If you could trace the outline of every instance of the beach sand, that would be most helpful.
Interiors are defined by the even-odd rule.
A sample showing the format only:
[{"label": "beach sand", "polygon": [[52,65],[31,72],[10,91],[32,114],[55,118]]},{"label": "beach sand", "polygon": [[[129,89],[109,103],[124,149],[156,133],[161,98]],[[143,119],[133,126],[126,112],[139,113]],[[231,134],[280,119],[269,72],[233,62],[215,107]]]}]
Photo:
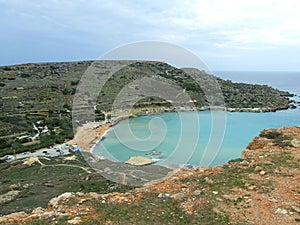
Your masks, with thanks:
[{"label": "beach sand", "polygon": [[77,128],[77,131],[74,137],[75,138],[67,143],[72,144],[77,144],[79,148],[80,148],[85,151],[90,152],[95,144],[98,142],[108,129],[112,126],[111,123],[107,123],[103,125],[99,125],[99,123],[95,122],[89,122],[91,123],[84,124],[84,125]]}]

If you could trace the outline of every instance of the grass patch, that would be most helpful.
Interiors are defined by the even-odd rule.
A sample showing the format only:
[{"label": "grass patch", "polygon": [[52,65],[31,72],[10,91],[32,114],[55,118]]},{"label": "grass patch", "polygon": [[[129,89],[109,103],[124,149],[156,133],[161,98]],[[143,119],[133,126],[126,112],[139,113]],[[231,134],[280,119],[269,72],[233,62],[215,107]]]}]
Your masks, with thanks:
[{"label": "grass patch", "polygon": [[229,167],[225,167],[224,171],[218,174],[213,175],[209,176],[209,180],[211,180],[210,182],[206,180],[204,176],[193,176],[183,179],[181,182],[186,184],[191,187],[192,187],[196,190],[200,188],[201,189],[202,189],[221,192],[219,193],[225,192],[233,188],[234,187],[245,188],[245,184],[247,183],[251,183],[255,182],[251,179],[250,179],[248,174],[253,172],[255,168],[251,167],[247,168]]},{"label": "grass patch", "polygon": [[50,161],[40,159],[47,165],[54,165],[52,166],[42,166],[38,164],[35,164],[31,166],[26,166],[19,162],[12,164],[8,167],[2,167],[0,174],[0,193],[7,192],[13,185],[16,189],[21,191],[20,197],[16,200],[1,206],[0,214],[2,215],[17,211],[30,211],[39,206],[46,207],[49,200],[65,192],[89,192],[106,193],[116,191],[123,192],[132,188],[129,186],[122,185],[109,181],[91,169],[92,173],[88,173],[78,167],[59,166],[55,166],[55,164],[62,164],[67,163],[88,168],[90,167],[85,162],[80,154],[76,154],[78,160],[70,162],[66,162],[59,158],[50,158]]},{"label": "grass patch", "polygon": [[[180,202],[171,198],[164,200],[157,197],[159,193],[152,193],[144,199],[137,203],[131,204],[105,204],[95,201],[91,203],[96,209],[96,214],[103,215],[96,221],[92,221],[96,224],[101,224],[107,221],[111,221],[117,224],[217,224],[229,224],[229,219],[227,216],[219,214],[213,211],[212,206],[208,206],[203,207],[199,205],[197,209],[197,213],[190,215],[184,212],[180,206]],[[92,224],[88,222],[83,224]]]}]

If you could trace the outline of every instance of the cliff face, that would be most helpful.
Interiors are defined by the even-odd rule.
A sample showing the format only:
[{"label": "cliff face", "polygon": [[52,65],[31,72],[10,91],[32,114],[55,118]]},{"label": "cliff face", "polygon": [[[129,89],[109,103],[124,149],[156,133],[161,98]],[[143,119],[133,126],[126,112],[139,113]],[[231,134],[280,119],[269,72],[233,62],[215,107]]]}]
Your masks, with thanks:
[{"label": "cliff face", "polygon": [[65,193],[50,201],[47,208],[39,208],[30,213],[21,212],[1,217],[0,222],[4,224],[9,223],[34,222],[38,223],[79,224],[83,223],[90,224],[267,224],[298,224],[300,219],[300,127],[286,128],[265,130],[248,145],[247,149],[243,151],[242,158],[232,161],[222,166],[211,168],[198,168],[190,170],[178,170],[163,180],[151,183],[124,193],[101,194],[97,193]]}]

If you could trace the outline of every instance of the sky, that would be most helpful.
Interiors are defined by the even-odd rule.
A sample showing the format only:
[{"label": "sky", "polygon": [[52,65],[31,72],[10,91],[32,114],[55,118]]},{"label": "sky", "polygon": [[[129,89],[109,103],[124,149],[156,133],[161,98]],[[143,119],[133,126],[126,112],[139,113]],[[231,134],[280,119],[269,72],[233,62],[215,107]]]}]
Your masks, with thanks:
[{"label": "sky", "polygon": [[122,45],[129,43],[149,40],[166,42],[180,46],[194,52],[212,70],[234,70],[241,71],[245,70],[260,71],[300,71],[300,0],[294,0],[192,0],[112,0],[108,1],[100,0],[49,0],[45,1],[37,0],[0,0],[0,65],[7,65],[34,62],[69,61],[96,59],[110,50]]}]

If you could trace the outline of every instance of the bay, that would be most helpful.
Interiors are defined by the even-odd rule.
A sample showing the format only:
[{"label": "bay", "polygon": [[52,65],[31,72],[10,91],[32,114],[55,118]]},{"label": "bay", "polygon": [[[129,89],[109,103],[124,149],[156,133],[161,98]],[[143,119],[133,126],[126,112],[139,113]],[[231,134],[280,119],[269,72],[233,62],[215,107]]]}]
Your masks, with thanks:
[{"label": "bay", "polygon": [[[134,156],[147,156],[146,153],[155,149],[163,154],[156,156],[151,156],[159,161],[155,164],[162,165],[175,165],[190,164],[194,166],[211,166],[220,165],[232,159],[240,157],[242,150],[246,148],[250,141],[264,129],[300,125],[300,108],[292,110],[288,110],[266,113],[246,113],[214,111],[167,113],[128,119],[121,122],[109,130],[104,140],[100,142],[94,149],[94,153],[114,161],[119,161],[123,162]],[[218,72],[217,76],[237,82],[241,82],[265,84],[284,90],[299,94],[300,92],[297,80],[299,73],[267,72]]]}]

